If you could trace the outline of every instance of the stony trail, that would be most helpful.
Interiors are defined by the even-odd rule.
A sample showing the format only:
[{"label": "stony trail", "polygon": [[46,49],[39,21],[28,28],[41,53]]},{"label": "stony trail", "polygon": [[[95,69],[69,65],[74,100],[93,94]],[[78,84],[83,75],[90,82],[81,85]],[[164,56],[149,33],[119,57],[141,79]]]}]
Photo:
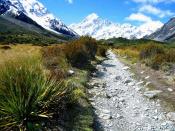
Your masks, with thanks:
[{"label": "stony trail", "polygon": [[90,80],[89,85],[91,88],[87,89],[91,97],[90,98],[91,103],[93,106],[97,117],[97,121],[96,130],[115,131],[175,131],[175,126],[173,120],[175,120],[175,114],[166,112],[161,108],[160,101],[157,99],[149,99],[155,96],[162,91],[142,92],[146,85],[143,85],[143,81],[138,81],[133,78],[134,74],[129,71],[129,67],[125,66],[124,64],[120,62],[116,55],[115,55],[110,51],[107,53],[108,59],[104,61],[101,65],[97,65],[98,70],[94,75],[94,77]]}]

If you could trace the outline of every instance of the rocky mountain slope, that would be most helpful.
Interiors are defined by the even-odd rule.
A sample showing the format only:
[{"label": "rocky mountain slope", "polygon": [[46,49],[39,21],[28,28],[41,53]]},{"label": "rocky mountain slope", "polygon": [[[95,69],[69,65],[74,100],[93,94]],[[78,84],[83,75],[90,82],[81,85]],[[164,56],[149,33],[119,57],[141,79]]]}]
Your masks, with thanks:
[{"label": "rocky mountain slope", "polygon": [[0,0],[0,14],[3,15],[7,15],[15,18],[22,21],[26,22],[30,24],[34,24],[42,27],[47,30],[51,31],[58,34],[61,34],[73,37],[76,36],[78,36],[79,35],[72,30],[67,27],[62,21],[58,19],[45,8],[41,3],[36,0]]},{"label": "rocky mountain slope", "polygon": [[155,40],[160,41],[175,41],[175,17],[171,19],[163,26],[163,27],[154,33],[147,37],[146,38]]},{"label": "rocky mountain slope", "polygon": [[95,38],[100,39],[106,39],[116,37],[116,38],[121,37],[129,39],[140,38],[144,37],[146,35],[150,35],[162,26],[162,23],[157,22],[155,25],[155,22],[150,22],[148,27],[147,23],[144,24],[138,27],[127,23],[122,24],[114,23],[110,21],[106,20],[104,20],[94,13],[92,13],[79,23],[75,24],[71,24],[69,27],[74,30],[80,35],[89,35]]},{"label": "rocky mountain slope", "polygon": [[[42,44],[50,44],[57,43],[61,42],[66,41],[69,39],[72,39],[72,37],[58,34],[55,33],[47,30],[38,25],[34,22],[32,23],[34,24],[30,24],[14,18],[13,17],[3,16],[4,15],[0,16],[0,44],[8,44],[17,43],[21,44],[25,43],[38,44],[44,45]],[[30,20],[32,19],[27,19]],[[30,22],[32,22],[31,20]]]}]

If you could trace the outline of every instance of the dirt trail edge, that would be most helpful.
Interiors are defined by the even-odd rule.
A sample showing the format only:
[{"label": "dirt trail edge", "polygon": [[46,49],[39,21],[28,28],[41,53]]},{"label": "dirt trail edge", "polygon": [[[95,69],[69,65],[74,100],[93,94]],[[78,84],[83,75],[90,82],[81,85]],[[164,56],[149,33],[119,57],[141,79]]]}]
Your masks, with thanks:
[{"label": "dirt trail edge", "polygon": [[96,130],[115,131],[175,131],[175,126],[173,120],[175,120],[175,114],[166,112],[161,107],[159,99],[151,99],[161,92],[157,90],[153,91],[142,91],[145,87],[142,81],[138,81],[134,79],[134,74],[129,71],[129,67],[125,66],[124,64],[120,62],[116,55],[110,51],[107,52],[108,59],[104,61],[101,65],[97,65],[98,70],[94,75],[94,77],[90,80],[89,85],[89,91],[91,104],[92,104],[97,117],[96,126],[95,124]]}]

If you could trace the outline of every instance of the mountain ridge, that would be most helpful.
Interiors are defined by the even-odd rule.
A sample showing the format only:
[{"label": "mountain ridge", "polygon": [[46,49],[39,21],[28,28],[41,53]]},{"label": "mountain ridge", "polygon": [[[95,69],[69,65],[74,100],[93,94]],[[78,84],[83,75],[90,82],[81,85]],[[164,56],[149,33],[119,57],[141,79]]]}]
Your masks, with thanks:
[{"label": "mountain ridge", "polygon": [[1,15],[3,16],[0,16],[0,43],[3,44],[23,44],[27,43],[30,44],[39,44],[41,45],[59,43],[71,39],[73,39],[69,37],[64,35],[60,35],[53,32],[47,30],[40,26],[35,26],[37,25],[27,23],[6,15],[5,16]]},{"label": "mountain ridge", "polygon": [[138,27],[130,24],[128,23],[121,24],[117,23],[114,23],[108,20],[105,20],[99,17],[97,14],[93,13],[89,15],[79,23],[69,25],[69,29],[70,28],[74,30],[80,35],[89,35],[95,38],[100,39],[107,39],[111,38],[116,37],[116,38],[121,37],[129,39],[139,39],[144,37],[144,36],[152,34],[154,32],[162,26],[162,23],[158,21],[154,21],[147,23],[144,24]]},{"label": "mountain ridge", "polygon": [[145,38],[150,39],[156,40],[159,41],[169,41],[167,42],[175,41],[175,17],[172,17],[168,22],[164,24],[164,26],[157,31],[150,35],[145,37]]},{"label": "mountain ridge", "polygon": [[[58,19],[45,8],[41,3],[36,0],[0,0],[0,14],[3,15],[10,15],[20,20],[25,21],[27,17],[29,18],[45,29],[53,32],[59,34],[67,35],[72,37],[76,37],[79,35],[71,29],[68,28],[62,21]],[[26,17],[23,19],[20,16]],[[29,23],[32,21],[26,21]]]}]

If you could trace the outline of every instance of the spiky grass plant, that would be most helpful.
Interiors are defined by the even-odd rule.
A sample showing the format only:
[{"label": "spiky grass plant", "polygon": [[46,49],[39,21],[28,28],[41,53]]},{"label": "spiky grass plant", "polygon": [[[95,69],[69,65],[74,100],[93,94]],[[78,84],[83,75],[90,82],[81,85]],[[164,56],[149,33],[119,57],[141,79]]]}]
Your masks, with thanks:
[{"label": "spiky grass plant", "polygon": [[48,79],[45,74],[38,58],[24,58],[22,59],[18,59],[14,61],[6,62],[5,65],[1,66],[0,69],[0,129],[4,129],[6,130],[15,128],[19,128],[21,130],[25,130],[29,122],[32,122],[35,118],[39,119],[41,117],[48,117],[45,110],[44,110],[50,103],[52,101],[57,97],[57,98],[61,98],[67,90],[66,85],[61,82],[61,83],[51,79]]}]

